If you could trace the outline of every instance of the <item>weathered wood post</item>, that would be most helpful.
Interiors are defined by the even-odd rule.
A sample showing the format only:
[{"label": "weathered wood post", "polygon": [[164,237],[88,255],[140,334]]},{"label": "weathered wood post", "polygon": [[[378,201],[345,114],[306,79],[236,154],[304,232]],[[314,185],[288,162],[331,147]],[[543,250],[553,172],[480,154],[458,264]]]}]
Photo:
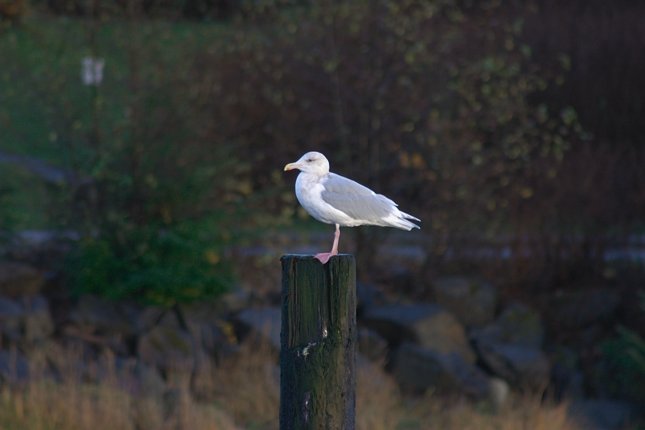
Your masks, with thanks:
[{"label": "weathered wood post", "polygon": [[282,316],[280,365],[281,369],[280,406],[280,430],[313,429],[353,430],[355,426],[355,373],[356,313],[356,282],[355,261],[352,255],[343,254],[331,258],[327,264],[323,265],[311,256],[287,255],[282,257]]}]

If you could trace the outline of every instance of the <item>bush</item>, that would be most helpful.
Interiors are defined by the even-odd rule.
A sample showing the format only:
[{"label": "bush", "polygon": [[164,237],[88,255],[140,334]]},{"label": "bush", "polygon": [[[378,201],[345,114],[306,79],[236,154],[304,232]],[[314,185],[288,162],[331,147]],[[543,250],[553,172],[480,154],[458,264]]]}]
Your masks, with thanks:
[{"label": "bush", "polygon": [[[68,261],[67,274],[76,292],[97,292],[115,298],[131,298],[163,304],[193,300],[220,294],[230,282],[231,270],[223,249],[239,238],[239,231],[246,226],[244,198],[247,194],[240,179],[245,167],[232,144],[225,139],[203,134],[204,125],[212,119],[202,111],[201,82],[195,82],[187,66],[195,51],[204,45],[202,37],[211,37],[218,30],[204,29],[205,36],[168,23],[146,22],[134,14],[131,21],[94,20],[82,25],[76,21],[66,21],[66,32],[60,32],[61,23],[55,20],[27,21],[23,27],[9,30],[0,41],[0,56],[14,59],[0,78],[0,88],[12,109],[0,109],[0,120],[7,126],[2,137],[8,151],[33,155],[49,161],[69,173],[68,187],[50,213],[48,229],[55,226],[78,231],[83,239]],[[97,86],[84,86],[79,79],[80,62],[85,56],[103,58],[105,62],[104,80]]]},{"label": "bush", "polygon": [[[84,239],[70,261],[69,273],[77,291],[99,292],[115,298],[134,298],[165,305],[211,297],[222,293],[231,280],[231,272],[224,256],[225,247],[230,244],[235,235],[231,231],[242,213],[237,179],[240,164],[233,147],[226,142],[218,141],[211,142],[201,134],[200,128],[208,119],[199,112],[199,96],[192,89],[200,84],[178,70],[185,58],[183,54],[172,52],[179,65],[158,64],[149,46],[134,48],[131,54],[141,57],[124,69],[123,84],[131,88],[130,93],[112,101],[118,109],[129,113],[127,117],[115,123],[110,123],[108,110],[101,105],[104,96],[99,93],[93,94],[94,120],[87,129],[89,139],[94,142],[81,160],[91,179],[83,200],[77,202],[78,211],[72,214],[71,222],[83,227]],[[139,75],[140,61],[149,61],[144,75]]]},{"label": "bush", "polygon": [[[645,400],[645,340],[638,332],[619,326],[615,337],[604,343],[602,348],[607,367],[604,375],[606,384],[611,394],[631,400],[636,404],[643,404]],[[641,306],[645,313],[645,295],[642,295]]]},{"label": "bush", "polygon": [[203,299],[216,296],[227,290],[232,280],[231,273],[222,256],[222,238],[210,236],[216,229],[198,225],[187,224],[170,227],[156,226],[141,227],[115,237],[85,238],[70,258],[68,272],[77,292],[92,292],[115,299],[132,298],[148,303],[166,306]]}]

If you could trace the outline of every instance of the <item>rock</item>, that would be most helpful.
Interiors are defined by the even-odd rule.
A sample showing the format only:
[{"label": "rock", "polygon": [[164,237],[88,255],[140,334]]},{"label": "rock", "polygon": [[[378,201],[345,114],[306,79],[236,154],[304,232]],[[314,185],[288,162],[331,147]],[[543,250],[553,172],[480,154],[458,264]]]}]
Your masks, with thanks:
[{"label": "rock", "polygon": [[537,348],[541,347],[544,336],[544,329],[539,314],[521,303],[513,303],[506,308],[494,323],[492,323],[482,328],[471,331],[471,338],[478,342],[511,344]]},{"label": "rock", "polygon": [[44,278],[38,270],[28,265],[14,262],[0,262],[0,295],[15,298],[21,296],[35,295],[40,293],[44,284]]},{"label": "rock", "polygon": [[541,349],[544,335],[544,331],[539,314],[522,304],[514,303],[505,309],[496,321],[480,329],[473,330],[470,335],[481,362],[494,374],[502,378],[518,389],[537,390],[543,390],[549,383],[551,375],[550,363],[545,353]]},{"label": "rock", "polygon": [[457,353],[468,363],[474,363],[475,355],[467,341],[463,326],[448,312],[439,306],[432,304],[418,304],[416,305],[390,305],[371,309],[363,316],[363,323],[368,327],[374,330],[386,339],[391,346],[395,347],[405,341],[417,344],[427,349],[444,354]]},{"label": "rock", "polygon": [[357,298],[357,314],[360,318],[365,310],[374,306],[382,304],[385,302],[382,292],[379,290],[372,284],[360,282],[357,282],[356,290]]},{"label": "rock", "polygon": [[225,320],[216,320],[213,324],[205,323],[200,325],[195,328],[195,334],[200,341],[202,346],[206,353],[213,357],[219,357],[221,352],[230,350],[232,346],[238,343],[233,324]]},{"label": "rock", "polygon": [[549,313],[550,319],[560,328],[572,329],[581,328],[597,322],[609,319],[616,311],[620,303],[620,294],[608,288],[600,289],[588,289],[577,291],[573,291],[563,292],[559,294],[552,300]]},{"label": "rock", "polygon": [[200,307],[181,307],[181,315],[187,327],[183,327],[180,323],[178,316],[174,309],[166,310],[154,307],[148,307],[143,310],[136,324],[141,333],[141,339],[151,336],[150,333],[158,332],[160,327],[166,327],[162,329],[178,333],[180,337],[188,335],[196,348],[210,358],[218,358],[223,351],[227,351],[231,346],[237,343],[235,331],[231,323],[221,318],[218,313],[209,315]]},{"label": "rock", "polygon": [[495,410],[501,410],[507,402],[510,392],[510,387],[508,383],[502,379],[494,377],[489,378],[489,397]]},{"label": "rock", "polygon": [[50,337],[54,332],[54,324],[50,312],[47,300],[41,296],[36,296],[32,298],[25,298],[24,305],[25,311],[23,332],[24,336],[24,341],[30,344],[43,341]]},{"label": "rock", "polygon": [[258,336],[270,342],[271,345],[279,351],[280,347],[281,309],[275,307],[267,307],[263,308],[250,308],[238,313],[235,319],[238,323],[242,325],[247,335]]},{"label": "rock", "polygon": [[[206,323],[191,320],[189,316],[184,315],[186,326],[182,326],[178,317],[174,312],[166,312],[155,326],[139,337],[137,347],[138,358],[142,364],[159,369],[164,376],[168,387],[181,388],[199,394],[209,382],[212,369],[213,357],[205,347],[204,338],[206,332],[212,333],[214,327]],[[214,341],[213,337],[208,340]]]},{"label": "rock", "polygon": [[27,346],[46,339],[54,332],[54,325],[49,310],[47,301],[41,296],[34,296],[32,297],[22,297],[21,299],[13,300],[0,297],[0,334],[9,341],[23,346]]},{"label": "rock", "polygon": [[92,295],[84,295],[79,300],[76,306],[69,317],[70,322],[77,326],[84,332],[88,332],[101,335],[116,335],[122,337],[130,337],[135,336],[138,332],[138,314],[140,310],[136,306],[125,303],[119,303],[105,299]]},{"label": "rock", "polygon": [[50,231],[44,230],[27,230],[16,232],[12,235],[11,240],[7,244],[6,255],[15,261],[26,262],[37,265],[39,267],[55,267],[60,265],[60,263],[78,243],[80,236],[78,232],[70,230],[66,231],[54,230]]},{"label": "rock", "polygon": [[589,399],[585,400],[577,400],[569,404],[568,415],[583,428],[587,430],[605,430],[624,429],[628,425],[632,415],[632,410],[628,404],[619,401],[595,399]]},{"label": "rock", "polygon": [[125,302],[116,302],[90,295],[83,295],[69,314],[68,319],[61,329],[67,340],[74,342],[81,348],[90,347],[96,349],[108,348],[120,355],[132,354],[136,337],[141,333],[138,326],[140,310],[141,308],[133,304]]},{"label": "rock", "polygon": [[143,334],[147,332],[160,323],[160,322],[170,311],[164,308],[156,306],[146,306],[137,313],[134,320],[134,326],[138,334]]},{"label": "rock", "polygon": [[15,342],[19,340],[21,333],[21,327],[24,314],[24,310],[21,305],[21,304],[16,301],[6,298],[0,296],[0,341],[3,337],[10,341]]},{"label": "rock", "polygon": [[140,361],[138,361],[134,367],[133,374],[137,383],[137,388],[143,395],[152,396],[158,395],[162,393],[167,389],[166,384],[157,368],[145,364]]},{"label": "rock", "polygon": [[543,390],[548,386],[550,378],[550,363],[547,357],[540,349],[518,345],[509,344],[483,343],[477,343],[476,347],[479,357],[486,367],[494,374],[502,378],[508,382],[513,386],[525,390]]},{"label": "rock", "polygon": [[386,340],[373,330],[362,327],[358,329],[357,337],[358,351],[365,357],[371,361],[383,360],[385,358],[387,351],[387,344]]},{"label": "rock", "polygon": [[463,324],[468,327],[477,327],[491,322],[494,318],[497,305],[498,293],[496,289],[489,283],[479,279],[466,277],[442,277],[435,280],[432,284],[434,294],[436,302],[449,311]]},{"label": "rock", "polygon": [[2,383],[10,383],[23,382],[29,380],[29,367],[26,358],[20,353],[14,350],[10,351],[4,350],[0,350],[0,387]]},{"label": "rock", "polygon": [[552,363],[551,378],[553,394],[556,401],[567,399],[578,399],[583,397],[584,393],[584,376],[581,370],[578,355],[574,349],[564,346],[555,346],[549,353]]},{"label": "rock", "polygon": [[163,371],[175,368],[180,368],[191,369],[195,362],[193,353],[196,343],[193,339],[190,333],[177,327],[170,325],[158,325],[140,337],[138,342],[137,349],[139,359],[145,364],[157,367]]},{"label": "rock", "polygon": [[230,313],[238,312],[249,306],[253,300],[253,296],[249,290],[242,288],[238,286],[230,291],[219,297],[218,301],[220,306],[227,312],[232,312]]},{"label": "rock", "polygon": [[405,342],[397,349],[393,363],[392,371],[393,375],[403,390],[421,393],[429,388],[433,388],[443,393],[456,394],[463,394],[474,399],[487,399],[491,393],[490,380],[480,369],[464,360],[462,356],[456,353],[442,353],[435,350],[425,348]]}]

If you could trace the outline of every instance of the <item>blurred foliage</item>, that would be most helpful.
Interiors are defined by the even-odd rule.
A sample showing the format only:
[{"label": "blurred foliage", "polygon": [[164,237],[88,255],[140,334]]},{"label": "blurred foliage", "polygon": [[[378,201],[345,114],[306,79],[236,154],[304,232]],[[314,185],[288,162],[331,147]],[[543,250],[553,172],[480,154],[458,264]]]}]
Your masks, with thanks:
[{"label": "blurred foliage", "polygon": [[[134,11],[127,21],[112,22],[96,19],[84,22],[83,26],[63,21],[55,22],[53,26],[36,29],[28,26],[8,31],[2,43],[3,54],[16,60],[4,67],[0,89],[11,103],[12,109],[1,109],[0,118],[8,126],[2,147],[17,153],[36,153],[65,170],[68,181],[60,186],[66,190],[50,213],[56,226],[77,230],[83,235],[79,246],[70,257],[66,272],[75,290],[97,292],[113,298],[130,298],[165,305],[221,294],[231,282],[231,270],[224,251],[243,228],[236,220],[249,212],[243,203],[245,193],[237,180],[246,169],[229,142],[203,135],[202,127],[211,119],[201,113],[202,97],[186,66],[199,43],[194,40],[200,36],[163,23],[140,28],[138,11]],[[79,78],[81,59],[88,57],[107,59],[105,78],[100,86],[83,86]],[[67,29],[60,38],[60,25]],[[177,45],[170,50],[169,40]]]},{"label": "blurred foliage", "polygon": [[216,247],[224,241],[212,235],[217,228],[204,225],[189,225],[176,225],[166,229],[153,225],[132,229],[130,234],[121,234],[118,239],[111,237],[95,239],[85,239],[73,254],[70,260],[69,273],[73,284],[79,292],[92,292],[116,299],[133,298],[150,303],[168,306],[183,302],[189,302],[215,296],[224,292],[233,279],[228,267],[222,263],[222,250]]},{"label": "blurred foliage", "polygon": [[[539,69],[531,59],[531,48],[522,42],[523,12],[510,13],[504,2],[410,1],[384,1],[320,2],[284,12],[279,3],[263,2],[237,23],[237,31],[224,56],[220,50],[202,53],[197,66],[210,77],[214,116],[221,121],[210,124],[214,134],[232,136],[254,162],[253,188],[262,188],[276,181],[260,162],[280,165],[310,148],[332,153],[333,168],[397,199],[406,209],[424,220],[424,228],[433,240],[426,245],[433,264],[440,264],[441,257],[455,254],[479,241],[538,232],[547,227],[578,226],[578,220],[561,220],[553,207],[564,157],[572,145],[588,138],[572,106],[552,107],[531,100],[550,85],[549,71]],[[375,239],[368,237],[363,249],[373,249]],[[258,150],[258,141],[271,150]]]},{"label": "blurred foliage", "polygon": [[[5,128],[2,142],[11,152],[36,154],[73,172],[68,195],[61,202],[68,210],[61,220],[85,233],[84,250],[94,256],[107,246],[109,255],[131,261],[138,271],[144,266],[134,243],[161,244],[166,234],[184,239],[198,231],[190,226],[204,222],[219,256],[241,228],[262,231],[273,227],[275,219],[294,218],[296,205],[279,167],[312,148],[331,154],[332,168],[388,195],[422,219],[428,270],[434,270],[480,246],[506,256],[522,279],[548,279],[572,261],[585,261],[585,269],[600,267],[608,244],[626,237],[642,224],[645,196],[642,164],[645,152],[636,145],[616,140],[607,145],[589,132],[595,125],[591,95],[586,104],[568,96],[566,88],[594,88],[580,61],[594,57],[593,43],[577,49],[570,35],[542,29],[540,23],[571,10],[554,2],[520,2],[497,0],[354,0],[340,3],[270,0],[229,3],[216,1],[128,0],[113,2],[62,0],[32,1],[38,12],[55,11],[63,16],[38,16],[0,34],[0,54],[15,61],[1,67],[0,92],[12,109],[0,108],[0,122]],[[79,84],[79,65],[84,56],[105,58],[105,80],[98,88]],[[370,256],[383,230],[358,229],[358,256]],[[567,40],[561,52],[550,41]],[[602,18],[583,14],[586,25]],[[614,89],[624,83],[612,75]],[[630,97],[629,112],[639,111]],[[214,22],[184,21],[189,17]]]},{"label": "blurred foliage", "polygon": [[84,0],[33,0],[33,2],[49,11],[62,15],[79,16],[90,16],[94,15],[114,17],[127,16],[133,7],[139,9],[145,18],[157,18],[174,19],[183,18],[201,20],[224,19],[238,13],[246,2],[238,0],[142,0],[138,1],[126,0],[106,1],[94,0],[90,1]]}]

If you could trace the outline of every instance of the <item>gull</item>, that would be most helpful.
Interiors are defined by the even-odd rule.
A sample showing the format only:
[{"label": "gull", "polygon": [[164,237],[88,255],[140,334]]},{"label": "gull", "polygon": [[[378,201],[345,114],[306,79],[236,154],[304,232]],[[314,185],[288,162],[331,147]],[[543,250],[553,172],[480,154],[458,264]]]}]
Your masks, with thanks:
[{"label": "gull", "polygon": [[370,189],[352,180],[329,171],[330,167],[328,160],[322,153],[313,151],[305,154],[295,162],[285,165],[284,171],[297,169],[301,171],[296,179],[295,188],[296,197],[300,204],[312,217],[321,222],[335,225],[335,234],[331,251],[314,255],[322,264],[326,264],[332,256],[337,255],[340,235],[340,226],[347,227],[353,227],[363,225],[372,225],[397,228],[409,231],[420,227],[409,220],[421,221],[417,218],[399,210],[396,203],[384,195],[376,193]]}]

